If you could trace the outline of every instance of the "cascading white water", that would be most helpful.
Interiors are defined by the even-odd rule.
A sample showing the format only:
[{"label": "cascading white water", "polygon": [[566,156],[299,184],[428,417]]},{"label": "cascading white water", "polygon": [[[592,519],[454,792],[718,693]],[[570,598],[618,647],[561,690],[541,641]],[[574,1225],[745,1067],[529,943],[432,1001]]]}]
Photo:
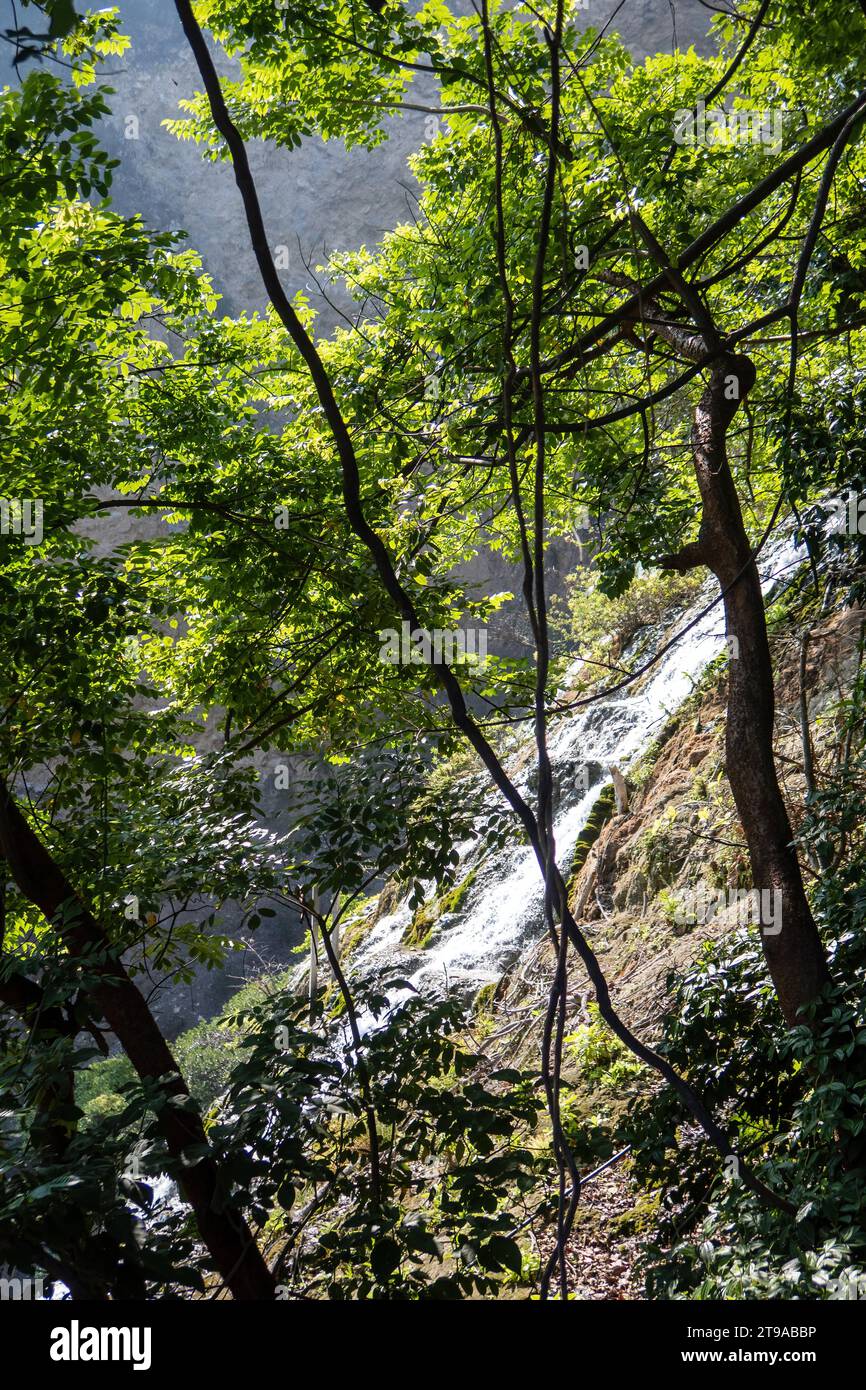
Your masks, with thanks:
[{"label": "cascading white water", "polygon": [[[352,957],[352,974],[360,974],[385,965],[399,965],[400,973],[417,988],[436,991],[446,989],[468,994],[499,977],[527,944],[539,938],[543,929],[543,893],[540,872],[531,849],[516,841],[497,852],[484,854],[462,846],[463,871],[478,870],[459,911],[439,918],[430,944],[422,949],[409,949],[401,940],[413,913],[406,902],[376,924]],[[700,616],[718,592],[715,582],[710,580],[691,609],[682,615],[674,630],[685,633],[649,672],[634,694],[630,688],[551,720],[549,735],[550,756],[560,789],[554,828],[559,865],[569,865],[577,839],[608,777],[604,775],[587,792],[571,773],[582,764],[628,769],[694,687],[706,667],[725,646],[722,606],[718,603]],[[785,534],[768,543],[758,563],[764,595],[770,594],[804,562],[806,552]],[[521,739],[532,740],[532,730],[527,724]]]}]

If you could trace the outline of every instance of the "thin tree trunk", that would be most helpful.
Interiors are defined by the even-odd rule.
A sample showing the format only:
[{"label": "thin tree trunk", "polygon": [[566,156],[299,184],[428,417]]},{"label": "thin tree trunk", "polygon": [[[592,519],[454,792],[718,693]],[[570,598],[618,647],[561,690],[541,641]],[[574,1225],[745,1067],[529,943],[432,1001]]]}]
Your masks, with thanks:
[{"label": "thin tree trunk", "polygon": [[310,938],[308,997],[308,1011],[310,1023],[314,1023],[318,1010],[318,964],[317,931],[315,919],[311,914],[308,919]]},{"label": "thin tree trunk", "polygon": [[811,798],[815,791],[814,763],[809,720],[807,677],[808,651],[811,632],[808,628],[802,635],[800,647],[799,666],[799,708],[801,743],[803,753],[805,793],[807,799]]}]

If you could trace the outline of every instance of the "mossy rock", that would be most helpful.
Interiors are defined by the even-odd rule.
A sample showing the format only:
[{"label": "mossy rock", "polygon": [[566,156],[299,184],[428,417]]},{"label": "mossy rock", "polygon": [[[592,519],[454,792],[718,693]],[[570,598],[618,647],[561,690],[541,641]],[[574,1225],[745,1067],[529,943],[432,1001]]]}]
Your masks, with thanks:
[{"label": "mossy rock", "polygon": [[370,927],[383,917],[388,916],[398,908],[400,897],[400,888],[395,879],[389,879],[378,895],[375,906],[369,920]]},{"label": "mossy rock", "polygon": [[633,1207],[610,1218],[612,1227],[622,1236],[644,1236],[654,1231],[658,1224],[660,1209],[660,1198],[658,1193],[642,1193],[637,1199]]},{"label": "mossy rock", "polygon": [[352,954],[367,937],[379,919],[385,913],[378,913],[375,908],[369,908],[369,899],[362,909],[354,913],[341,923],[340,937],[341,941],[341,953],[344,958]]},{"label": "mossy rock", "polygon": [[432,933],[439,916],[436,898],[418,908],[409,923],[404,930],[401,940],[403,945],[412,949],[425,949],[429,944]]},{"label": "mossy rock", "polygon": [[329,1019],[334,1020],[343,1016],[346,1011],[346,1002],[336,982],[332,980],[326,987],[321,999],[322,1008]]},{"label": "mossy rock", "polygon": [[612,785],[608,785],[602,791],[593,805],[586,823],[577,838],[570,868],[571,887],[573,891],[576,879],[583,867],[593,846],[598,839],[605,824],[612,816],[615,803],[615,793]]},{"label": "mossy rock", "polygon": [[480,987],[473,1001],[473,1014],[476,1018],[492,1012],[501,981],[493,981]]},{"label": "mossy rock", "polygon": [[411,921],[404,930],[402,941],[405,946],[414,949],[425,949],[429,944],[435,927],[441,918],[459,911],[465,900],[477,874],[477,868],[472,868],[459,883],[445,893],[437,896],[417,909]]}]

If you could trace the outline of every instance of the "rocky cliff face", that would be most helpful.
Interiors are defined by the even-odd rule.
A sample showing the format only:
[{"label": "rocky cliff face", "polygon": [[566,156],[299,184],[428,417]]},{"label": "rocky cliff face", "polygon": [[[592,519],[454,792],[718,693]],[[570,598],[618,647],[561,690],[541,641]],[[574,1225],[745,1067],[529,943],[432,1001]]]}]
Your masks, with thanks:
[{"label": "rocky cliff face", "polygon": [[[201,87],[171,0],[118,0],[123,30],[132,40],[125,58],[109,63],[113,113],[101,135],[108,149],[121,162],[115,178],[114,203],[123,214],[141,213],[149,224],[160,229],[185,229],[222,294],[227,312],[264,307],[265,299],[249,245],[230,166],[204,164],[196,146],[178,141],[161,126],[163,121],[178,115],[177,101]],[[389,141],[374,152],[346,151],[340,143],[309,139],[292,153],[261,145],[251,152],[265,218],[273,244],[288,247],[289,267],[283,272],[289,293],[306,288],[321,310],[320,330],[328,331],[336,317],[320,298],[304,263],[316,265],[327,251],[373,243],[406,216],[412,185],[405,160],[425,139],[424,114],[410,112],[389,122]],[[584,9],[586,26],[619,33],[636,56],[705,44],[711,12],[698,0],[589,0]],[[0,82],[14,82],[9,50],[0,55]]]}]

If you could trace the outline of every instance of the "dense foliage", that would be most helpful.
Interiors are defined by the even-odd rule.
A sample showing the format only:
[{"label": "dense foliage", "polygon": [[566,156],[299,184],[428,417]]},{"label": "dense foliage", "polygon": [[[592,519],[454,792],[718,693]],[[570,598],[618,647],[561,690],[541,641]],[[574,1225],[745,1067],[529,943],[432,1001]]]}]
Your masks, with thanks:
[{"label": "dense foliage", "polygon": [[[111,166],[96,132],[112,101],[99,65],[124,51],[122,11],[80,17],[66,0],[45,1],[16,22],[21,84],[0,94],[0,260],[4,527],[0,540],[0,777],[30,829],[75,889],[62,911],[46,912],[12,864],[1,891],[0,1256],[97,1296],[163,1295],[208,1288],[215,1264],[185,1203],[156,1204],[143,1176],[126,1172],[133,1143],[150,1178],[214,1162],[216,1206],[270,1244],[279,1286],[294,1298],[495,1297],[505,1281],[538,1273],[516,1236],[550,1205],[560,1169],[559,1244],[570,1162],[550,1044],[568,995],[562,963],[548,1019],[543,1075],[552,1128],[531,1139],[545,1090],[521,1070],[488,1067],[460,1007],[365,981],[340,976],[311,1020],[288,989],[246,1010],[231,1043],[246,1054],[208,1099],[204,1141],[173,1153],[158,1122],[166,1107],[201,1107],[140,1069],[117,1088],[123,1102],[83,1112],[75,1076],[116,1043],[90,1002],[100,974],[120,957],[143,990],[223,967],[238,930],[278,910],[288,932],[312,912],[325,933],[388,879],[417,906],[455,881],[459,846],[545,833],[551,810],[543,729],[569,659],[594,653],[614,613],[624,638],[694,586],[651,574],[703,534],[691,426],[717,358],[748,352],[757,381],[726,435],[732,484],[751,547],[790,514],[808,538],[816,576],[827,547],[856,555],[862,535],[827,543],[820,499],[863,489],[866,21],[859,5],[752,3],[714,20],[711,57],[679,52],[636,63],[615,34],[583,29],[580,5],[546,5],[543,19],[499,3],[456,14],[445,4],[201,0],[196,15],[236,64],[221,88],[238,134],[291,149],[309,134],[375,149],[400,106],[433,119],[411,166],[420,188],[414,221],[322,267],[358,315],[324,338],[303,295],[290,306],[304,335],[286,332],[286,308],[227,318],[194,250],[111,207]],[[834,981],[807,1021],[784,1025],[756,942],[725,940],[679,983],[661,1053],[725,1120],[757,1177],[798,1209],[794,1226],[751,1190],[719,1186],[719,1154],[694,1133],[683,1143],[681,1094],[656,1090],[632,1118],[637,1173],[665,1190],[687,1239],[664,1232],[647,1286],[653,1295],[776,1297],[809,1281],[812,1295],[862,1265],[863,849],[857,802],[863,739],[862,676],[845,709],[847,758],[811,795],[805,841],[826,855],[813,897]],[[435,663],[382,661],[382,639],[411,609],[426,629],[482,628],[516,603],[462,579],[467,563],[490,552],[506,560],[527,603],[520,656],[462,663],[450,687]],[[732,112],[780,114],[779,137],[676,143],[677,120],[712,93]],[[594,566],[551,645],[546,628],[545,547],[579,536]],[[496,759],[510,731],[533,711],[538,745],[537,804],[525,819]],[[228,154],[212,99],[187,95],[172,129],[216,160]],[[357,465],[358,525],[340,439],[303,342],[313,343]],[[268,827],[260,814],[274,755],[292,762],[291,788]],[[106,935],[94,952],[69,950],[83,903]],[[136,538],[112,545],[111,516],[133,511]]]}]

